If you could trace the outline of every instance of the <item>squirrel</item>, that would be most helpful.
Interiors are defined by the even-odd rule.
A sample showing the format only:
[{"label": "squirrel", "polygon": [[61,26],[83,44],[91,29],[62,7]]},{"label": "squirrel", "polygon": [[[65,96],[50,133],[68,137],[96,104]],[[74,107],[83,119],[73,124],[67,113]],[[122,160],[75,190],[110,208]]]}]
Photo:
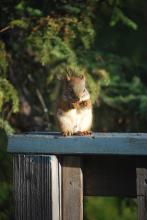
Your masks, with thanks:
[{"label": "squirrel", "polygon": [[64,79],[62,80],[63,82],[61,86],[61,94],[58,99],[57,109],[56,114],[57,121],[60,129],[62,133],[64,136],[75,135],[89,135],[92,133],[91,131],[93,115],[92,110],[92,104],[91,100],[90,95],[86,87],[86,82],[85,75],[83,74],[79,76],[69,75],[69,71],[68,73]]}]

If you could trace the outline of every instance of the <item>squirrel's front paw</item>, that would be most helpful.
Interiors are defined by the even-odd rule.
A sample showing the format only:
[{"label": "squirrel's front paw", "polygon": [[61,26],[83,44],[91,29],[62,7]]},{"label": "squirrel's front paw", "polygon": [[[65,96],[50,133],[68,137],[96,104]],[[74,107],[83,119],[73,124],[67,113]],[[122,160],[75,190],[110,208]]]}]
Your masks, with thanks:
[{"label": "squirrel's front paw", "polygon": [[86,107],[87,105],[87,101],[83,101],[81,102],[80,103],[81,108],[82,107]]},{"label": "squirrel's front paw", "polygon": [[81,107],[90,107],[91,105],[91,100],[84,100],[86,101],[82,101],[80,104]]},{"label": "squirrel's front paw", "polygon": [[62,132],[62,135],[65,136],[71,136],[72,134],[73,133],[69,131],[66,131]]},{"label": "squirrel's front paw", "polygon": [[72,109],[77,108],[77,104],[78,103],[74,102],[69,104],[69,108]]}]

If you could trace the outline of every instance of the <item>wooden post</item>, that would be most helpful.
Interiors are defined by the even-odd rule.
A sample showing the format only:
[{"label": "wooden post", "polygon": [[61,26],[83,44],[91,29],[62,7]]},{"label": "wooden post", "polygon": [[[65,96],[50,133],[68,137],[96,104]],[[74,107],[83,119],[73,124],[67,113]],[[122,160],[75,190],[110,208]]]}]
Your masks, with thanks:
[{"label": "wooden post", "polygon": [[138,220],[147,220],[147,168],[138,168],[136,169],[137,177],[137,192],[138,208]]},{"label": "wooden post", "polygon": [[34,155],[25,155],[16,154],[14,157],[13,169],[14,177],[14,188],[15,210],[15,219],[18,220],[61,220],[61,216],[60,193],[60,165],[56,156]]},{"label": "wooden post", "polygon": [[63,216],[62,220],[83,220],[83,175],[81,165],[81,161],[80,157],[65,156],[64,158],[63,156],[62,173],[62,204]]}]

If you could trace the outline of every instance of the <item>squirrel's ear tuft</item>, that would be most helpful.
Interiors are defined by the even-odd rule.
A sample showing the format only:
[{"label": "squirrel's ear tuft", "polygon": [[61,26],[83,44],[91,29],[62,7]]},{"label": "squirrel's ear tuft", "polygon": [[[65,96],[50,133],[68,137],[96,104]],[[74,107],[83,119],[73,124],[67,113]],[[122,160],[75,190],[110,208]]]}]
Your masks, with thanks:
[{"label": "squirrel's ear tuft", "polygon": [[68,73],[65,78],[67,81],[70,81],[70,77]]},{"label": "squirrel's ear tuft", "polygon": [[85,74],[82,74],[78,77],[81,77],[79,78],[85,80]]}]

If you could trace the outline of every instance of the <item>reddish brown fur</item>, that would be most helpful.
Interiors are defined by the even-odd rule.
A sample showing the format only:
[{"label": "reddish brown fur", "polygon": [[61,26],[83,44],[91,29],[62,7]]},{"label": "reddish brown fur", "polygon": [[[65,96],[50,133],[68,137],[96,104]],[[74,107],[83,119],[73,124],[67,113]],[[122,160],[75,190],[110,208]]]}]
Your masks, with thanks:
[{"label": "reddish brown fur", "polygon": [[[90,130],[92,125],[92,104],[89,93],[86,88],[84,75],[80,76],[71,76],[67,75],[65,79],[63,80],[61,95],[58,99],[57,110],[57,118],[59,126],[64,136],[76,134],[79,135],[87,135],[92,134]],[[74,109],[77,111],[72,111]],[[85,118],[82,117],[84,116]]]}]

